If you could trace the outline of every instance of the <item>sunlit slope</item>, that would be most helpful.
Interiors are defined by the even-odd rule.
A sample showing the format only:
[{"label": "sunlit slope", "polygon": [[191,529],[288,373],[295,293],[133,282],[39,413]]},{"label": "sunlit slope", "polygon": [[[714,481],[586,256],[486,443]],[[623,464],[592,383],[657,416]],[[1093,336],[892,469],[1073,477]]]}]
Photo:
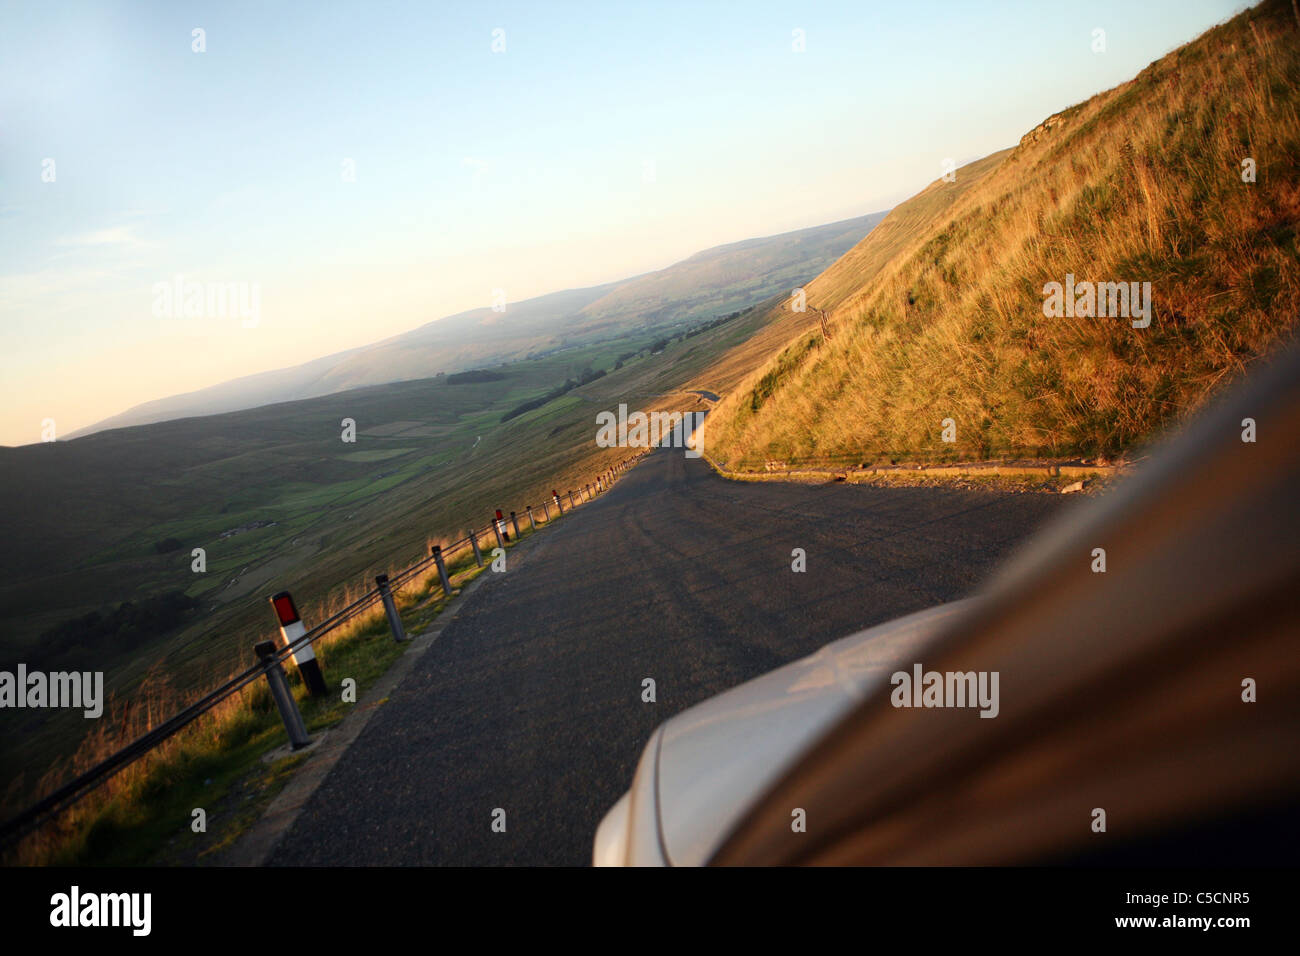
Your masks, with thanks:
[{"label": "sunlit slope", "polygon": [[[935,220],[947,212],[955,201],[994,169],[1009,150],[1005,150],[960,168],[955,184],[934,184],[895,208],[867,236],[813,280],[803,284],[807,306],[832,311],[861,290],[865,279],[874,277],[917,243]],[[795,286],[789,287],[774,304],[766,306],[766,319],[752,336],[739,343],[690,383],[723,395],[733,389],[771,356],[804,332],[819,328],[819,319],[813,310],[794,312],[789,294]]]},{"label": "sunlit slope", "polygon": [[[734,468],[759,467],[764,460],[872,461],[887,458],[975,459],[1010,454],[1112,454],[1130,447],[1195,408],[1295,327],[1300,306],[1300,270],[1295,229],[1300,215],[1300,36],[1288,2],[1266,2],[1147,67],[1136,79],[1047,119],[973,184],[964,168],[953,183],[938,182],[896,210],[861,243],[808,286],[808,304],[830,310],[831,341],[822,341],[816,317],[803,318],[803,333],[729,392],[706,427],[709,453]],[[1136,329],[1129,318],[1044,317],[1044,285],[1075,282],[1151,282],[1150,327]],[[919,204],[936,202],[948,190],[956,197],[926,219]],[[1243,182],[1243,159],[1253,159],[1257,181]],[[956,442],[943,442],[943,420],[955,423]]]}]

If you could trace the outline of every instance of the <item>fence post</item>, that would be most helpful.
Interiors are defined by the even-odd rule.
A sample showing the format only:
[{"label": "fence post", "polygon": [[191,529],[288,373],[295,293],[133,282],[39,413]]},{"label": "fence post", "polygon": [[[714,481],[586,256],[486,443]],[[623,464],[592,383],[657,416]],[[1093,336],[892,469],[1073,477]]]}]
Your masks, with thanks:
[{"label": "fence post", "polygon": [[270,691],[282,718],[293,750],[298,750],[308,745],[311,741],[296,702],[288,686],[281,664],[273,658],[276,650],[274,641],[264,641],[255,645],[255,651],[262,664],[270,687]]},{"label": "fence post", "polygon": [[452,588],[441,547],[435,544],[432,548],[432,552],[439,574],[441,585],[444,591],[445,596],[449,599],[452,594]]},{"label": "fence post", "polygon": [[387,574],[376,575],[375,582],[380,592],[381,598],[389,624],[393,634],[395,642],[402,643],[407,639],[402,622],[394,601]]},{"label": "fence post", "polygon": [[510,516],[511,522],[513,526],[516,539],[517,541],[519,539],[520,535],[519,525],[517,515],[515,511],[511,511]]},{"label": "fence post", "polygon": [[535,531],[536,527],[531,505],[525,507],[530,526],[530,530]]},{"label": "fence post", "polygon": [[560,515],[563,515],[564,511],[562,502],[557,490],[553,490],[553,497]]},{"label": "fence post", "polygon": [[574,505],[573,495],[573,491],[571,489],[568,494],[571,509]]},{"label": "fence post", "polygon": [[[291,655],[305,684],[312,696],[323,697],[329,694],[313,648],[309,642],[292,651]],[[281,591],[270,599],[280,623],[281,634],[287,646],[300,638],[307,632],[289,592]]]},{"label": "fence post", "polygon": [[506,535],[502,511],[497,508],[495,517],[494,526],[499,547],[504,549],[506,541],[508,541],[508,536]]},{"label": "fence post", "polygon": [[544,498],[543,502],[544,512],[544,519],[547,524],[549,524],[551,519],[549,513],[549,504]]},{"label": "fence post", "polygon": [[478,534],[472,527],[469,532],[469,536],[471,543],[475,560],[479,568],[483,567],[484,565],[478,540]]}]

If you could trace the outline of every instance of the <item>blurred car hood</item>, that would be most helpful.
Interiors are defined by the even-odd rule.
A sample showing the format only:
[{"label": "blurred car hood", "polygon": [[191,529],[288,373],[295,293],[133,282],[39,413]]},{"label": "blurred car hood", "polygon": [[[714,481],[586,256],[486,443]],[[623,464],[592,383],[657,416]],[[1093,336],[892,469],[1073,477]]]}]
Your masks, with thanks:
[{"label": "blurred car hood", "polygon": [[870,694],[889,690],[889,675],[918,661],[917,650],[946,622],[970,603],[969,599],[931,608],[840,639],[812,654],[700,703],[663,723],[647,744],[630,791],[609,814],[597,835],[596,864],[703,866],[736,822],[801,753],[827,729]]}]

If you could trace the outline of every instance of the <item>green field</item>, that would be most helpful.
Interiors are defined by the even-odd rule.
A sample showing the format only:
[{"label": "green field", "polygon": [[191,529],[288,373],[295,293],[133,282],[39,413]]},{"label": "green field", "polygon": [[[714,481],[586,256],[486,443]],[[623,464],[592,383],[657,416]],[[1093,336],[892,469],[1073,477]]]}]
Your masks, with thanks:
[{"label": "green field", "polygon": [[[291,589],[309,626],[330,602],[370,587],[375,573],[396,571],[427,555],[430,543],[458,539],[471,526],[485,528],[494,509],[523,511],[528,504],[540,507],[552,488],[576,488],[628,453],[594,446],[596,413],[625,402],[634,407],[702,408],[696,396],[679,391],[683,384],[765,323],[761,307],[650,355],[661,329],[499,367],[498,382],[449,384],[445,377],[358,389],[326,397],[99,433],[71,441],[1,450],[0,515],[11,545],[0,556],[0,617],[4,622],[0,667],[32,658],[43,630],[72,617],[179,589],[202,602],[184,628],[129,651],[77,656],[78,669],[105,669],[108,689],[129,697],[147,675],[179,696],[205,689],[252,660],[252,645],[277,631],[267,597],[279,589]],[[6,710],[3,715],[3,776],[11,783],[7,809],[29,796],[37,778],[55,759],[69,754],[91,723],[67,711]],[[503,413],[588,370],[610,370],[607,375],[502,424]],[[206,551],[206,572],[191,571],[193,548]],[[355,443],[341,440],[346,417],[355,420]],[[180,543],[173,551],[157,551],[166,538]],[[617,359],[637,352],[615,371]]]}]

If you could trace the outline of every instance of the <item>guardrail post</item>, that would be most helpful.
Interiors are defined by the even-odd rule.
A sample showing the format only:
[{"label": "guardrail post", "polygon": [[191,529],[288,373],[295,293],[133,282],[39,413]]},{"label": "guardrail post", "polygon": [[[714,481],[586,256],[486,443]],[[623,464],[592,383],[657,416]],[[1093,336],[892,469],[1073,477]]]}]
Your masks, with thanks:
[{"label": "guardrail post", "polygon": [[530,530],[534,531],[536,530],[536,526],[531,505],[525,507],[530,526]]},{"label": "guardrail post", "polygon": [[[328,695],[328,690],[313,649],[310,642],[300,646],[290,653],[304,682],[312,696],[323,697]],[[281,634],[287,646],[292,644],[307,632],[289,592],[281,591],[270,599],[280,623]]]},{"label": "guardrail post", "polygon": [[264,641],[255,645],[255,651],[264,668],[272,696],[283,720],[292,750],[298,750],[310,744],[311,740],[307,733],[303,719],[288,685],[284,672],[278,661],[274,659],[276,649],[274,641]]},{"label": "guardrail post", "polygon": [[544,514],[544,519],[547,524],[549,524],[551,519],[549,513],[549,504],[544,498],[543,502]]},{"label": "guardrail post", "polygon": [[375,582],[380,592],[381,598],[385,611],[395,642],[401,643],[407,640],[403,625],[393,597],[389,582],[389,578],[387,574],[376,575]]},{"label": "guardrail post", "polygon": [[505,526],[501,509],[497,509],[495,515],[494,527],[499,547],[504,548],[506,543],[509,539],[505,531]]},{"label": "guardrail post", "polygon": [[452,594],[452,588],[441,547],[435,544],[432,549],[432,554],[436,563],[442,587],[447,598],[450,598]]},{"label": "guardrail post", "polygon": [[484,564],[478,540],[478,535],[475,530],[470,529],[469,535],[473,551],[474,557],[478,567],[483,568]]},{"label": "guardrail post", "polygon": [[568,494],[571,509],[574,505],[573,495],[573,491],[571,489]]},{"label": "guardrail post", "polygon": [[553,497],[560,515],[563,515],[564,511],[562,502],[557,490],[553,490]]},{"label": "guardrail post", "polygon": [[511,520],[517,540],[520,536],[520,530],[517,515],[515,511],[511,511],[510,515]]}]

